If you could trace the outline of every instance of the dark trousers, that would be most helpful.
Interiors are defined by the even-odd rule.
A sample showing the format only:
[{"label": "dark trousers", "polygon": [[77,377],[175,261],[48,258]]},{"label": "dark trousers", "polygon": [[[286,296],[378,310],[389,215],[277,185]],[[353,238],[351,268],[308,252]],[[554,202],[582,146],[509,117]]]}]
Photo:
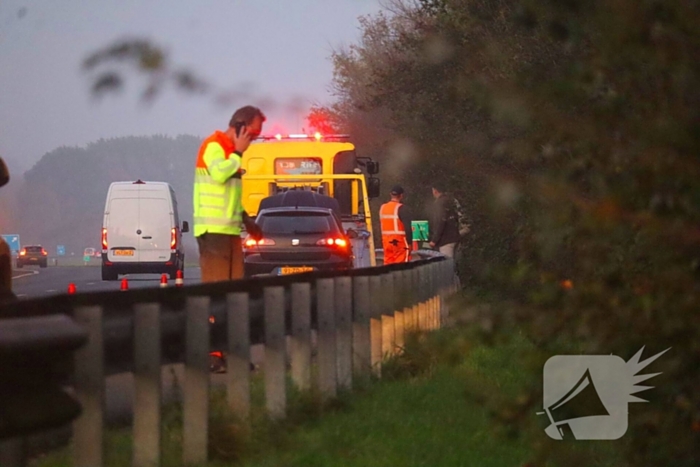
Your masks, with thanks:
[{"label": "dark trousers", "polygon": [[240,236],[236,235],[205,233],[204,235],[197,237],[200,256],[201,278],[202,282],[214,282],[241,279],[244,275],[244,268],[242,244]]}]

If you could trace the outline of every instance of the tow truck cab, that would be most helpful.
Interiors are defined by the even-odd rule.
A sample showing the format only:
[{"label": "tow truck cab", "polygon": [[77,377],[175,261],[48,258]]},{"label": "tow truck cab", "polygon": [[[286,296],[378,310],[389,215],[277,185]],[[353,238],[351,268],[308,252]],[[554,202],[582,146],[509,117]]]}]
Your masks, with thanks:
[{"label": "tow truck cab", "polygon": [[343,135],[324,136],[318,134],[312,136],[300,135],[261,137],[250,146],[243,157],[243,208],[253,217],[258,213],[262,199],[290,190],[308,190],[335,198],[340,206],[340,215],[344,228],[351,238],[355,258],[354,267],[367,267],[376,265],[369,200],[380,195],[380,182],[375,176],[379,169],[378,163],[369,158],[358,157],[353,144]]}]

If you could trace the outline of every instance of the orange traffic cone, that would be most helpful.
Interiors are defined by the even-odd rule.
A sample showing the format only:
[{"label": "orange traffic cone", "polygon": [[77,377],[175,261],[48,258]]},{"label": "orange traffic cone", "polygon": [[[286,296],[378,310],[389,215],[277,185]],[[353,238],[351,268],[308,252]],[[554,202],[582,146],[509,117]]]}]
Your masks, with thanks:
[{"label": "orange traffic cone", "polygon": [[178,269],[176,273],[176,279],[175,283],[177,287],[180,287],[184,285],[183,273],[182,270]]},{"label": "orange traffic cone", "polygon": [[67,294],[75,294],[76,292],[76,287],[74,283],[69,283],[68,288]]},{"label": "orange traffic cone", "polygon": [[123,278],[121,282],[121,290],[124,291],[128,290],[128,282],[127,278]]},{"label": "orange traffic cone", "polygon": [[163,288],[167,287],[168,285],[168,281],[167,274],[162,274],[160,282],[160,287]]}]

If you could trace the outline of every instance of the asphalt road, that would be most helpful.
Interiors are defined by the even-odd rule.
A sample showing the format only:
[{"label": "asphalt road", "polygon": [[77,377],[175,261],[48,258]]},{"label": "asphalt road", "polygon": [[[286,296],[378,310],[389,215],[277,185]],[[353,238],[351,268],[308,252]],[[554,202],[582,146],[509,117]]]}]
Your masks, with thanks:
[{"label": "asphalt road", "polygon": [[[138,288],[159,287],[161,276],[157,274],[140,274],[120,276],[119,281],[101,281],[101,267],[89,266],[63,266],[43,268],[28,266],[21,269],[13,270],[13,290],[20,299],[37,298],[66,293],[71,282],[75,285],[77,293],[99,291],[120,290],[122,278],[127,279],[129,289]],[[199,283],[201,276],[199,267],[186,268],[184,281],[186,285]],[[175,280],[168,280],[168,286],[175,287]]]}]

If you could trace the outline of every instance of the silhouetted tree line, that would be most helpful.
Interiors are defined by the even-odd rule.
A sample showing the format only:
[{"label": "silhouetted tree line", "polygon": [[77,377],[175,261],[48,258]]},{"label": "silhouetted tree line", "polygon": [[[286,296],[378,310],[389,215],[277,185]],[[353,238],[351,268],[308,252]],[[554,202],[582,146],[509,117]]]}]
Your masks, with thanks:
[{"label": "silhouetted tree line", "polygon": [[542,367],[547,358],[558,353],[616,354],[627,360],[646,344],[645,357],[671,347],[646,373],[664,372],[647,383],[656,388],[638,395],[650,404],[630,404],[629,430],[623,441],[610,446],[624,450],[629,465],[696,466],[700,460],[700,182],[700,27],[700,3],[681,0],[421,0],[389,2],[386,13],[363,19],[361,41],[333,54],[335,104],[316,111],[340,130],[350,132],[362,151],[384,162],[383,183],[402,182],[417,213],[426,215],[430,181],[441,180],[461,199],[474,224],[460,256],[461,274],[471,303],[489,303],[488,311],[471,313],[487,342],[498,342],[518,329],[537,344],[535,352],[521,357],[533,385],[517,397],[503,401],[484,395],[497,420],[509,427],[508,433],[533,439],[533,465],[543,465],[546,458],[570,465],[597,465],[594,454],[572,449],[571,443],[549,442],[534,412],[542,410]]},{"label": "silhouetted tree line", "polygon": [[85,247],[99,248],[101,227],[107,193],[110,183],[117,181],[161,181],[170,183],[176,192],[181,219],[191,221],[193,170],[194,159],[201,141],[198,137],[181,135],[174,138],[165,136],[131,137],[98,140],[83,147],[60,147],[48,153],[21,177],[16,177],[21,184],[14,201],[14,233],[19,233],[23,244],[41,243],[51,254],[55,254],[55,245],[66,245],[66,251],[81,255]]}]

